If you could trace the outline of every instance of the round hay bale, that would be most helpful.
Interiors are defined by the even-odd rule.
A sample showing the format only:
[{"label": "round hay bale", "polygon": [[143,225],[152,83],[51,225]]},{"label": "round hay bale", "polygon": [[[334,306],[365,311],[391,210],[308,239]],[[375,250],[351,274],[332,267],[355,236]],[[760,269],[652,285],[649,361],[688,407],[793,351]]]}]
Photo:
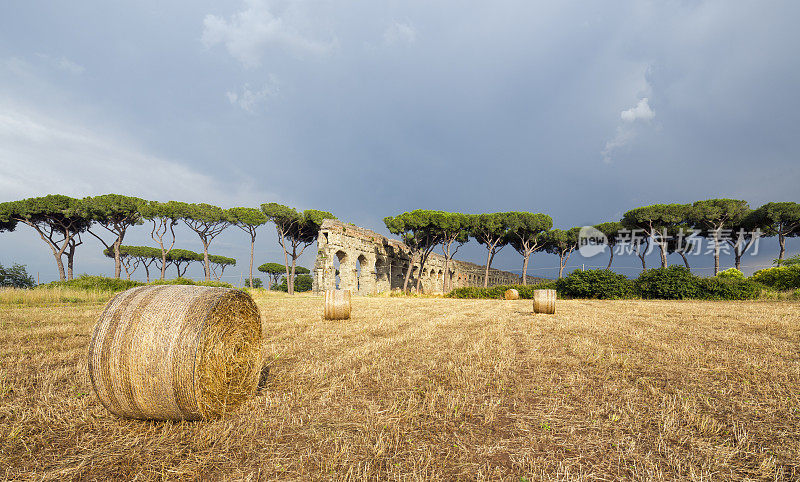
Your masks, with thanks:
[{"label": "round hay bale", "polygon": [[514,289],[509,289],[505,291],[504,296],[506,300],[517,300],[520,298],[518,290]]},{"label": "round hay bale", "polygon": [[556,290],[550,289],[533,290],[533,309],[534,313],[553,314],[555,313],[556,296]]},{"label": "round hay bale", "polygon": [[165,285],[133,288],[119,294],[109,301],[96,326],[89,345],[88,370],[94,390],[103,405],[111,412],[121,417],[164,420],[191,420],[216,418],[233,409],[255,392],[261,370],[261,323],[258,309],[249,295],[238,290],[195,286]]},{"label": "round hay bale", "polygon": [[345,320],[350,318],[351,310],[351,290],[326,290],[324,297],[324,318],[328,320]]}]

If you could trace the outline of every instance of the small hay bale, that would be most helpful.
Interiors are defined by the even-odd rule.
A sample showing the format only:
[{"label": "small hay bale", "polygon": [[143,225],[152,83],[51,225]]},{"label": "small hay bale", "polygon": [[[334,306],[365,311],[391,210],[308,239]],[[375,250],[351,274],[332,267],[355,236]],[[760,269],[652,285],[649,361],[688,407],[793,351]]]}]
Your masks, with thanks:
[{"label": "small hay bale", "polygon": [[533,295],[533,309],[534,313],[551,314],[555,314],[556,294],[556,290],[550,289],[544,289],[540,290],[534,290]]},{"label": "small hay bale", "polygon": [[517,300],[520,298],[518,290],[514,289],[509,289],[505,291],[504,296],[506,300]]},{"label": "small hay bale", "polygon": [[350,318],[351,310],[351,290],[326,290],[324,297],[324,318],[328,320],[345,320]]},{"label": "small hay bale", "polygon": [[193,286],[165,285],[133,288],[119,294],[109,301],[96,326],[89,345],[88,370],[94,390],[103,405],[112,413],[126,418],[165,420],[192,420],[216,418],[230,411],[255,393],[261,370],[261,324],[259,311],[250,296],[239,290]]}]

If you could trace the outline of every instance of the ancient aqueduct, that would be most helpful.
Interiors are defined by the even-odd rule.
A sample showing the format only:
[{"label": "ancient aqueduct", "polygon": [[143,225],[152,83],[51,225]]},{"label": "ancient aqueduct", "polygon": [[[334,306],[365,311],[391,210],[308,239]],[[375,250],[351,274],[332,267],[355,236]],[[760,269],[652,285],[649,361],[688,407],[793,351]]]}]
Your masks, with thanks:
[{"label": "ancient aqueduct", "polygon": [[[402,288],[406,271],[410,260],[406,246],[400,241],[387,238],[373,231],[336,220],[324,220],[318,236],[318,251],[314,268],[313,292],[331,289],[349,289],[355,294],[373,294]],[[419,276],[424,293],[443,292],[445,277],[450,277],[449,287],[482,286],[485,266],[454,260],[450,261],[448,273],[445,272],[445,257],[433,252],[425,264],[423,272],[419,272],[418,266],[414,267],[409,285],[414,287]],[[488,286],[520,283],[521,279],[517,274],[490,268]],[[338,280],[336,273],[338,263]]]}]

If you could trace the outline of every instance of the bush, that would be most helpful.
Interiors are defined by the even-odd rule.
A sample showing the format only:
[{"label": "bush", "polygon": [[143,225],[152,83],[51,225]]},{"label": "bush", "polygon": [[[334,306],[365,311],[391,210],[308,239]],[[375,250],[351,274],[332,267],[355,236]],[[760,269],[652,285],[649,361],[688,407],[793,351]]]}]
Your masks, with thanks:
[{"label": "bush", "polygon": [[701,278],[698,280],[700,289],[700,298],[708,300],[740,300],[755,299],[759,297],[763,288],[761,284],[745,279],[718,277],[711,278]]},{"label": "bush", "polygon": [[[298,274],[295,278],[294,288],[295,292],[306,292],[311,290],[313,281],[311,276],[307,274]],[[282,279],[281,283],[272,289],[285,292],[289,292],[285,275]]]},{"label": "bush", "polygon": [[[257,277],[253,277],[252,280],[253,288],[259,288],[263,287],[263,283],[261,279]],[[248,279],[245,279],[244,284],[245,282],[245,287],[250,287],[249,277]]]},{"label": "bush", "polygon": [[797,254],[782,260],[776,259],[772,262],[779,266],[800,266],[800,254]]},{"label": "bush", "polygon": [[156,280],[149,283],[151,285],[195,285],[197,284],[194,280],[187,278],[180,277],[172,279]]},{"label": "bush", "polygon": [[218,287],[234,289],[235,288],[232,284],[225,282],[210,280],[208,281],[200,281],[195,283],[195,285],[199,286],[214,287]]},{"label": "bush", "polygon": [[800,288],[800,266],[796,265],[785,266],[769,268],[758,271],[751,276],[750,280],[764,285],[777,290],[788,290]]},{"label": "bush", "polygon": [[55,281],[47,284],[48,287],[66,287],[86,290],[119,291],[123,291],[133,287],[142,286],[145,284],[138,281],[111,278],[100,276],[95,276],[86,274],[82,274],[77,278],[65,281]]},{"label": "bush", "polygon": [[689,269],[681,266],[672,266],[665,268],[657,268],[644,271],[634,283],[636,290],[641,297],[652,299],[685,299],[698,298],[701,292],[699,279],[691,273]]},{"label": "bush", "polygon": [[11,267],[6,268],[0,263],[0,287],[27,288],[32,288],[35,284],[34,279],[27,272],[25,266],[17,263],[14,263]]},{"label": "bush", "polygon": [[234,288],[234,286],[229,283],[211,280],[209,281],[195,281],[189,278],[177,277],[179,278],[160,280],[156,280],[149,283],[151,285],[189,285],[202,286],[215,287]]},{"label": "bush", "polygon": [[451,298],[468,299],[504,299],[504,294],[507,289],[516,289],[519,293],[521,299],[532,299],[534,290],[539,289],[557,289],[555,280],[531,285],[500,285],[486,288],[478,287],[467,287],[457,288],[448,293],[447,297]]},{"label": "bush", "polygon": [[730,268],[717,273],[716,277],[720,278],[731,279],[737,279],[744,280],[745,278],[744,274],[739,270],[735,268]]},{"label": "bush", "polygon": [[633,297],[635,293],[633,282],[625,276],[605,269],[596,269],[594,270],[578,270],[574,271],[564,278],[558,280],[556,284],[559,295],[575,298],[608,299],[620,299]]}]

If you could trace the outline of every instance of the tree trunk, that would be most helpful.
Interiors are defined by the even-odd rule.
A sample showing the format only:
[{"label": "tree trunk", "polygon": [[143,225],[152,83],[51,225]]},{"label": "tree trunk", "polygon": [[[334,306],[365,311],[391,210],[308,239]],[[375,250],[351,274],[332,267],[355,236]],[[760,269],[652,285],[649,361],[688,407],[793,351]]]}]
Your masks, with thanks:
[{"label": "tree trunk", "polygon": [[253,289],[253,269],[254,255],[254,251],[255,235],[251,236],[251,250],[250,257],[249,274],[249,278],[250,288]]},{"label": "tree trunk", "polygon": [[714,235],[714,276],[718,275],[719,269],[719,253],[720,251],[718,235],[718,231],[715,230]]},{"label": "tree trunk", "polygon": [[683,252],[678,252],[683,259],[685,266],[687,269],[691,269],[690,268],[688,261],[688,260]]},{"label": "tree trunk", "polygon": [[443,250],[445,257],[444,276],[443,283],[443,290],[445,293],[448,292],[449,265],[451,256],[450,253],[450,248],[452,241],[445,245],[444,243],[442,244]]},{"label": "tree trunk", "polygon": [[527,269],[529,261],[530,253],[524,256],[523,266],[522,273],[522,285],[525,286],[527,285]]},{"label": "tree trunk", "polygon": [[448,291],[449,266],[449,259],[447,256],[445,260],[444,273],[444,277],[442,281],[443,292],[447,293]]},{"label": "tree trunk", "polygon": [[405,277],[404,280],[403,291],[404,293],[408,293],[408,284],[410,280],[411,271],[413,270],[413,264],[410,264],[406,271]]},{"label": "tree trunk", "polygon": [[147,283],[151,282],[150,281],[149,268],[149,264],[145,263],[143,263],[146,274]]},{"label": "tree trunk", "polygon": [[613,261],[614,255],[613,248],[612,246],[608,246],[610,247],[610,257],[606,270],[610,270]]},{"label": "tree trunk", "polygon": [[67,270],[67,280],[73,280],[75,246],[70,244],[67,254],[68,261]]},{"label": "tree trunk", "polygon": [[563,275],[563,270],[564,272],[566,262],[564,259],[564,255],[562,254],[560,254],[560,262],[559,275],[559,279],[561,279]]},{"label": "tree trunk", "polygon": [[160,279],[163,280],[165,279],[167,263],[167,254],[162,245],[162,263],[160,271]]},{"label": "tree trunk", "polygon": [[661,265],[662,269],[667,267],[667,262],[666,249],[663,243],[664,242],[659,242],[659,246],[661,261]]},{"label": "tree trunk", "polygon": [[296,254],[296,249],[293,249],[293,251],[290,276],[287,281],[287,290],[289,294],[294,294],[294,287],[296,264],[297,255]]},{"label": "tree trunk", "polygon": [[487,257],[487,261],[485,269],[484,284],[484,288],[488,288],[488,278],[490,266],[492,258],[492,248],[489,248],[488,251]]},{"label": "tree trunk", "polygon": [[404,293],[408,293],[408,285],[415,261],[416,261],[416,254],[412,253],[410,261],[409,266],[406,271],[403,288]]},{"label": "tree trunk", "polygon": [[785,236],[781,233],[779,233],[778,237],[780,250],[778,260],[783,260],[785,253]]},{"label": "tree trunk", "polygon": [[284,262],[285,270],[285,274],[287,281],[287,293],[291,295],[294,291],[292,290],[293,286],[290,286],[290,273],[288,257],[288,251],[285,245],[285,236],[284,232],[279,229],[278,232],[280,239],[280,244],[284,251],[285,264]]},{"label": "tree trunk", "polygon": [[209,243],[205,237],[200,237],[203,243],[204,251],[204,261],[205,281],[210,281],[210,265],[208,251],[208,247]]},{"label": "tree trunk", "polygon": [[57,265],[59,273],[60,279],[60,281],[64,281],[66,280],[65,269],[62,257],[60,253],[54,251],[54,255]]},{"label": "tree trunk", "polygon": [[114,274],[115,279],[119,279],[121,275],[121,263],[120,248],[122,241],[122,236],[119,236],[113,245],[114,256],[115,262],[115,276]]},{"label": "tree trunk", "polygon": [[639,242],[636,245],[636,250],[635,255],[639,258],[642,265],[643,272],[644,271],[646,271],[646,259],[645,261],[646,253],[647,249],[642,250],[642,244],[643,243]]}]

